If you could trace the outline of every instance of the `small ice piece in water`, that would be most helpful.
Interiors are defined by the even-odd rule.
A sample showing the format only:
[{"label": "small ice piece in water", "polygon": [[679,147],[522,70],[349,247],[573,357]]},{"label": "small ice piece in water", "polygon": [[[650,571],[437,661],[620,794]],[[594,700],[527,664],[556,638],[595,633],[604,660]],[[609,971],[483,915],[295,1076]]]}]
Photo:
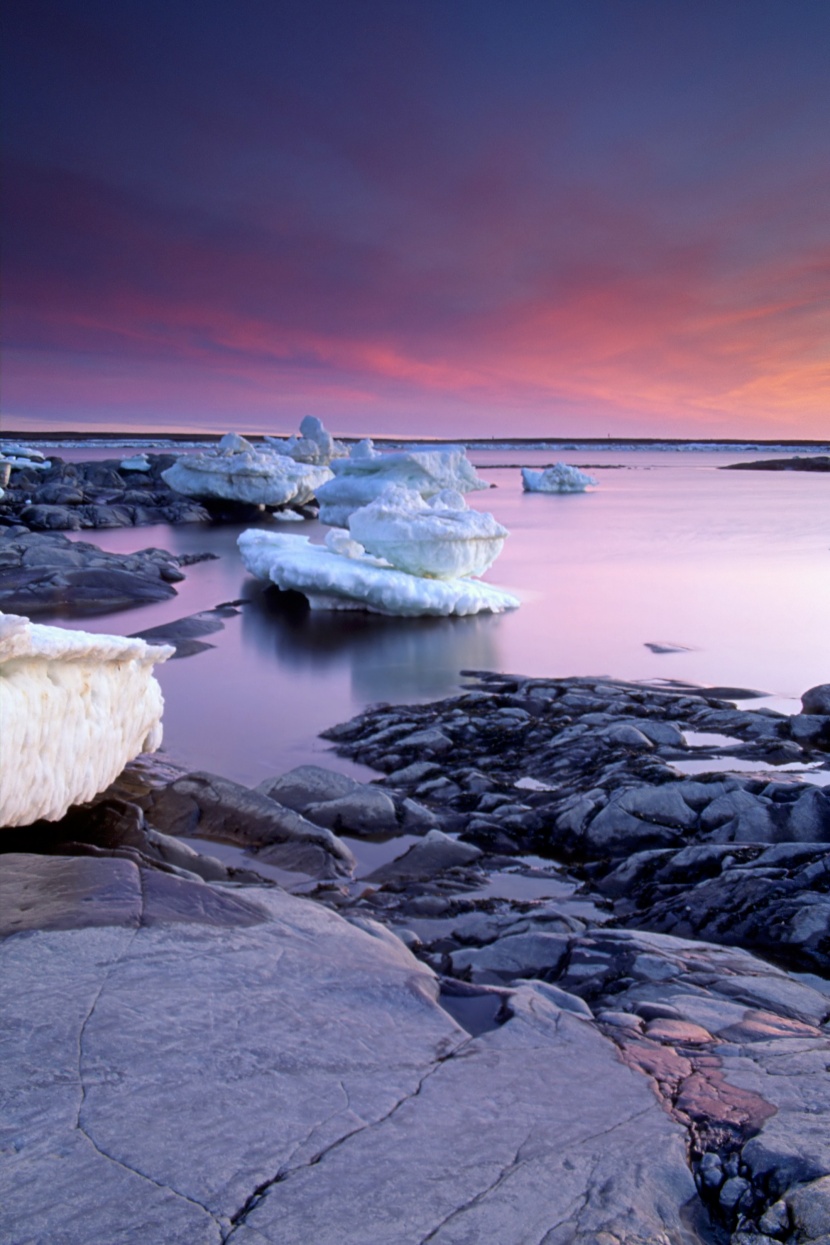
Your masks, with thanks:
[{"label": "small ice piece in water", "polygon": [[390,486],[372,503],[353,512],[349,520],[350,533],[368,552],[383,558],[393,566],[417,576],[450,579],[481,575],[490,567],[502,550],[508,531],[490,514],[469,509],[460,493],[450,489],[443,490],[427,501],[414,489]]},{"label": "small ice piece in water", "polygon": [[355,446],[348,458],[332,461],[331,468],[334,478],[317,490],[321,521],[332,526],[347,527],[351,513],[371,503],[392,484],[416,490],[425,500],[448,488],[463,493],[488,487],[487,483],[479,477],[460,446],[443,447],[439,450],[418,448],[386,453],[377,452],[369,438]]},{"label": "small ice piece in water", "polygon": [[187,496],[204,499],[220,499],[271,507],[303,506],[312,500],[320,486],[332,478],[329,467],[300,462],[271,448],[257,449],[243,437],[230,433],[222,437],[215,448],[192,455],[182,455],[175,464],[162,473],[163,480],[175,491]]},{"label": "small ice piece in water", "polygon": [[518,607],[520,601],[505,591],[469,578],[443,579],[426,578],[380,564],[378,558],[360,554],[358,544],[343,533],[341,538],[330,533],[327,546],[313,545],[307,537],[250,529],[240,534],[238,544],[244,564],[252,574],[285,590],[296,590],[306,596],[312,609],[361,609],[385,615],[424,616],[470,615],[485,612],[498,613]]},{"label": "small ice piece in water", "polygon": [[598,483],[595,478],[575,467],[560,461],[551,466],[539,471],[524,466],[521,470],[524,491],[531,492],[558,493],[573,493],[584,492],[588,486],[594,486]]}]

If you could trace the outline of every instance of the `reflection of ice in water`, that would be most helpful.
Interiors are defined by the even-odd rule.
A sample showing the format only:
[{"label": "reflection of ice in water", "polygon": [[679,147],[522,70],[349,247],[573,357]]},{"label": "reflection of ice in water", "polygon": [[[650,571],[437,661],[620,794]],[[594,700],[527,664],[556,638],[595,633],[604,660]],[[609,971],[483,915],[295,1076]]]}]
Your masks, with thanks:
[{"label": "reflection of ice in water", "polygon": [[495,617],[395,619],[356,611],[311,612],[302,596],[268,589],[253,600],[243,611],[242,626],[245,642],[258,648],[261,655],[282,665],[319,672],[349,668],[353,698],[362,703],[396,698],[413,700],[450,695],[458,689],[461,669],[499,669],[501,660],[496,629],[501,619]]}]

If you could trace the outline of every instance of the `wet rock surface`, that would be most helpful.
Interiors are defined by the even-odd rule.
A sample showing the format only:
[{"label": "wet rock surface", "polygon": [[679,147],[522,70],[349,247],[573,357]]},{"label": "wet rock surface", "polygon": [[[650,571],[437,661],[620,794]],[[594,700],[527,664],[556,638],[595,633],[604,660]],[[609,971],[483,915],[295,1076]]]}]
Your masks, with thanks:
[{"label": "wet rock surface", "polygon": [[[711,689],[479,675],[457,696],[433,705],[381,706],[327,732],[339,750],[385,775],[368,785],[316,765],[273,776],[254,791],[209,774],[182,774],[162,758],[139,758],[92,805],[72,810],[64,822],[20,830],[0,860],[0,893],[9,896],[3,974],[11,999],[13,1161],[9,1170],[13,1222],[26,1222],[31,1240],[114,1239],[127,1228],[167,1241],[445,1242],[649,1245],[796,1245],[827,1240],[830,1167],[828,860],[830,846],[823,688],[806,692],[800,715],[737,708]],[[302,899],[257,876],[275,858],[295,871]],[[206,841],[199,856],[179,836]],[[21,1025],[36,1036],[17,1049]]]},{"label": "wet rock surface", "polygon": [[38,532],[136,526],[161,523],[177,524],[208,521],[211,516],[205,507],[174,492],[164,481],[161,473],[177,461],[177,455],[148,453],[145,457],[147,470],[130,470],[118,459],[73,463],[51,456],[48,469],[18,468],[13,470],[0,502],[0,526],[22,526]]},{"label": "wet rock surface", "polygon": [[185,578],[175,556],[161,549],[151,548],[127,555],[107,553],[89,542],[71,540],[58,533],[30,532],[26,527],[16,526],[0,530],[0,609],[6,613],[17,613],[34,618],[46,613],[92,614],[115,611],[176,596],[175,584]]}]

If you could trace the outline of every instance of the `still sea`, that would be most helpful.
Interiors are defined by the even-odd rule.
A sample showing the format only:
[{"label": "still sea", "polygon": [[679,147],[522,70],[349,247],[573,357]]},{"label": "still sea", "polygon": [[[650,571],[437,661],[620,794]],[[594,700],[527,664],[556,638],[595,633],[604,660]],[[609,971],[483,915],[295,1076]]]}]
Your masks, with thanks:
[{"label": "still sea", "polygon": [[[503,615],[450,619],[400,619],[355,612],[309,612],[303,597],[264,589],[246,573],[235,548],[241,526],[143,527],[78,534],[110,551],[128,552],[154,545],[179,554],[213,552],[219,558],[188,566],[177,596],[166,602],[93,618],[39,619],[98,632],[128,634],[231,601],[246,601],[221,631],[205,638],[214,648],[155,668],[165,695],[164,749],[175,763],[218,773],[249,785],[308,761],[344,768],[318,732],[378,702],[414,702],[454,695],[463,685],[462,670],[494,670],[534,676],[606,675],[627,680],[672,681],[758,689],[767,695],[751,704],[795,712],[804,689],[830,680],[830,474],[721,470],[727,463],[773,457],[769,449],[748,451],[510,448],[471,449],[470,457],[492,488],[467,495],[469,505],[491,512],[511,532],[501,556],[484,578],[521,598],[521,608]],[[542,466],[558,459],[580,465],[597,478],[597,487],[583,495],[523,494],[519,465]],[[278,530],[322,540],[325,530],[317,521],[278,526]],[[104,457],[104,450],[55,448],[64,458]]]}]

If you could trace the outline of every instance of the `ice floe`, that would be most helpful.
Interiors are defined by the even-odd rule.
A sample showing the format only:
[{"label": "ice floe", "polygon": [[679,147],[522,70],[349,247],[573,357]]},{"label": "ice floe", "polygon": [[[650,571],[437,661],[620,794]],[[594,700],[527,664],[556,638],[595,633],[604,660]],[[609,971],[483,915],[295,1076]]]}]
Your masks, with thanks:
[{"label": "ice floe", "polygon": [[305,505],[313,499],[319,487],[332,477],[328,466],[296,461],[290,455],[278,453],[273,447],[257,448],[244,438],[232,433],[221,438],[217,446],[197,454],[181,456],[174,465],[161,474],[172,490],[187,496],[204,499],[220,499],[272,507]]},{"label": "ice floe", "polygon": [[517,607],[520,603],[514,596],[498,588],[469,578],[437,579],[414,575],[387,565],[380,559],[364,552],[361,546],[342,532],[331,532],[326,545],[313,545],[307,537],[250,529],[241,534],[238,544],[244,564],[252,574],[285,590],[296,590],[306,596],[312,609],[363,609],[380,614],[410,616],[433,615],[469,615],[481,612],[500,612]]},{"label": "ice floe", "polygon": [[447,488],[463,493],[488,487],[487,483],[479,477],[467,457],[463,447],[453,446],[436,449],[415,449],[386,453],[375,450],[372,440],[366,439],[353,448],[348,458],[332,461],[331,468],[334,478],[320,488],[317,493],[322,521],[333,526],[347,527],[350,515],[356,510],[372,502],[391,485],[398,485],[413,489],[427,499]]},{"label": "ice floe", "polygon": [[460,493],[450,489],[443,490],[427,501],[414,489],[391,486],[373,502],[350,515],[349,526],[351,536],[369,553],[385,559],[391,565],[412,575],[446,579],[481,575],[491,566],[501,551],[508,533],[490,514],[469,509]]},{"label": "ice floe", "polygon": [[578,468],[560,461],[551,466],[539,471],[525,467],[521,469],[523,489],[528,492],[561,493],[571,493],[584,492],[588,486],[594,486],[598,483],[596,479]]},{"label": "ice floe", "polygon": [[38,819],[61,819],[70,805],[89,800],[113,781],[127,762],[142,752],[155,751],[161,743],[162,693],[152,673],[153,664],[164,661],[176,651],[168,646],[152,646],[141,640],[38,625],[21,616],[0,613],[0,718],[3,730],[3,764],[0,773],[0,826],[26,825]]}]

